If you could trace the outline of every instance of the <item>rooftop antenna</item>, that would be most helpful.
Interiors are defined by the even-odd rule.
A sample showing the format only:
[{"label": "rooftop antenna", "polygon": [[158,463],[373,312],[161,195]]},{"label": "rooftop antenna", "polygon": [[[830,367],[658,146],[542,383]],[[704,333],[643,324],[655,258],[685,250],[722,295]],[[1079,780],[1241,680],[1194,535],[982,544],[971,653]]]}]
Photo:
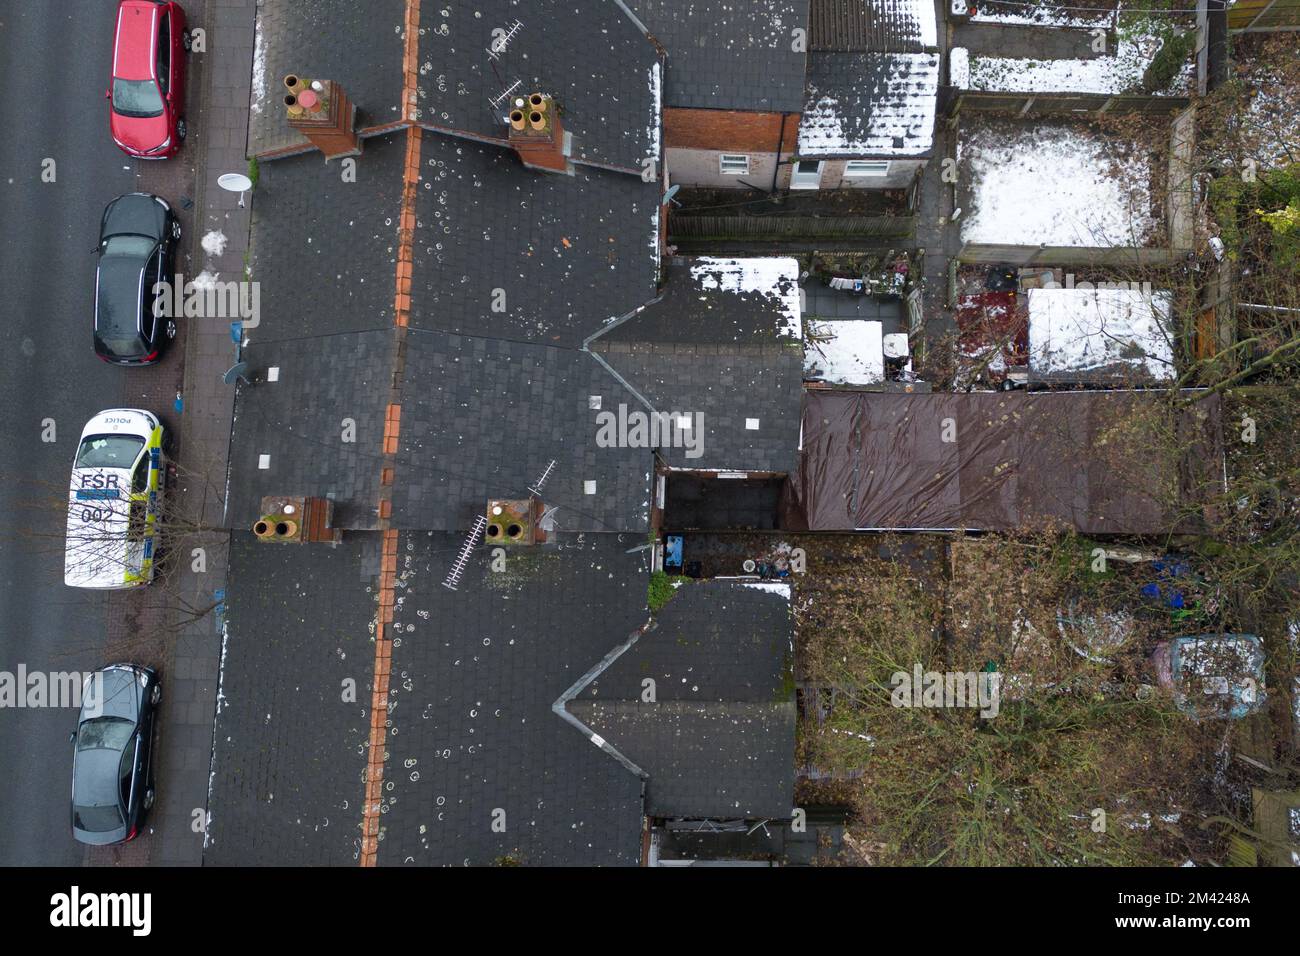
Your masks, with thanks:
[{"label": "rooftop antenna", "polygon": [[458,590],[458,585],[474,548],[482,534],[487,523],[486,517],[481,513],[476,516],[472,528],[460,549],[450,571],[442,583],[444,587],[454,591]]},{"label": "rooftop antenna", "polygon": [[556,465],[556,460],[552,459],[546,467],[541,475],[532,485],[528,486],[528,490],[534,494],[540,496],[542,489]]},{"label": "rooftop antenna", "polygon": [[488,99],[494,116],[498,117],[502,122],[506,122],[505,111],[501,108],[510,98],[522,90],[523,85],[520,79],[516,78],[509,83],[504,80],[497,64],[507,51],[511,43],[524,28],[522,21],[517,19],[506,27],[497,27],[492,30],[492,39],[487,49],[489,64],[501,91]]}]

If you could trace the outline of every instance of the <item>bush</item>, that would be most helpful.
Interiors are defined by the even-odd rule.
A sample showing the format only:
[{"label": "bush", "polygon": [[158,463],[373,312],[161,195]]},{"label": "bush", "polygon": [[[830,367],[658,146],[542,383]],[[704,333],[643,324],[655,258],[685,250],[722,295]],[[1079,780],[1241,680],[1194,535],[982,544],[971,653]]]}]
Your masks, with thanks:
[{"label": "bush", "polygon": [[1145,92],[1154,93],[1167,87],[1179,73],[1194,47],[1196,34],[1194,30],[1168,36],[1162,46],[1144,73],[1142,81],[1142,86]]}]

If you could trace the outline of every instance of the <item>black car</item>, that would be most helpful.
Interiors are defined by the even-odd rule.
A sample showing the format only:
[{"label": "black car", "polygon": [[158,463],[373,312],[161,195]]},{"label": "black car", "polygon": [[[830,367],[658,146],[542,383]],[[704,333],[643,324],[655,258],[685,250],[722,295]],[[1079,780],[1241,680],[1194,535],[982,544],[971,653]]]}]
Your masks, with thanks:
[{"label": "black car", "polygon": [[147,365],[157,360],[164,342],[176,336],[176,320],[154,306],[161,297],[170,302],[171,296],[155,294],[154,285],[162,280],[170,285],[174,280],[173,252],[182,230],[169,205],[159,197],[141,192],[120,196],[106,207],[101,224],[96,281],[94,321],[94,344],[97,355],[105,361],[123,365]]},{"label": "black car", "polygon": [[78,726],[70,739],[75,743],[71,819],[74,838],[83,844],[102,845],[123,843],[135,838],[146,811],[153,805],[152,762],[154,713],[161,698],[161,687],[154,670],[127,662],[108,666],[86,677]]}]

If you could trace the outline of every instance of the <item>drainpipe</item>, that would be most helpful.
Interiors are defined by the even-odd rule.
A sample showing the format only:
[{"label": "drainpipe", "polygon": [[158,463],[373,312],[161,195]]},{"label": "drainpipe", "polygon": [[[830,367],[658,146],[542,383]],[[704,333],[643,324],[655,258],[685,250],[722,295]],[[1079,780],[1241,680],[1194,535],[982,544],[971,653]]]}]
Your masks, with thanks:
[{"label": "drainpipe", "polygon": [[781,123],[779,136],[776,151],[776,157],[770,192],[775,193],[777,186],[777,180],[781,159],[784,134],[788,113],[783,111],[781,115]]}]

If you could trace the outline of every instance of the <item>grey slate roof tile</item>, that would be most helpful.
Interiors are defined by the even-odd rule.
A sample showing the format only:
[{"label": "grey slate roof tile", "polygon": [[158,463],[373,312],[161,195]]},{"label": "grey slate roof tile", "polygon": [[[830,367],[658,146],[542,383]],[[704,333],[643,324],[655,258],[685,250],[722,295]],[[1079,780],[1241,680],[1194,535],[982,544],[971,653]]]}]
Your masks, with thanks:
[{"label": "grey slate roof tile", "polygon": [[[362,584],[364,553],[375,535],[349,535],[338,548],[262,545],[245,531],[231,537],[226,623],[211,786],[209,838],[203,861],[210,865],[355,865],[364,790],[365,746],[369,737],[369,687],[373,647],[367,631],[374,614],[374,598]],[[357,683],[356,703],[342,702],[341,682],[349,677]],[[293,561],[285,561],[285,547],[293,547]]]},{"label": "grey slate roof tile", "polygon": [[311,79],[328,79],[340,83],[357,110],[357,128],[366,128],[401,119],[405,0],[278,0],[259,0],[249,118],[249,155],[304,143],[302,135],[286,126],[282,77],[290,73]]},{"label": "grey slate roof tile", "polygon": [[[508,100],[492,101],[511,88],[514,96],[540,92],[552,95],[560,108],[564,129],[573,135],[573,159],[641,171],[643,159],[659,157],[658,102],[647,94],[658,91],[662,73],[658,52],[616,3],[595,0],[442,0],[422,8],[422,35],[420,43],[419,122],[504,140]],[[489,53],[497,38],[505,44],[494,60]]]},{"label": "grey slate roof tile", "polygon": [[[553,458],[558,463],[543,489],[543,502],[558,509],[554,520],[565,531],[629,531],[643,533],[647,529],[653,456],[649,449],[597,447],[596,412],[588,407],[589,395],[603,395],[606,406],[624,390],[592,357],[579,351],[496,339],[472,341],[483,348],[467,354],[444,333],[414,331],[409,338],[399,460],[394,499],[394,521],[399,527],[435,530],[466,530],[491,498],[523,498]],[[586,495],[583,482],[596,480],[597,494]]]},{"label": "grey slate roof tile", "polygon": [[[504,572],[492,572],[490,549],[479,547],[456,593],[439,584],[460,545],[460,535],[409,533],[399,539],[398,595],[392,670],[389,807],[382,817],[381,864],[483,865],[508,856],[528,865],[636,865],[640,855],[641,781],[552,711],[552,704],[592,666],[645,621],[645,552],[625,553],[643,541],[640,535],[563,535],[557,546],[510,551]],[[492,813],[505,811],[505,833],[492,832]]]},{"label": "grey slate roof tile", "polygon": [[[793,797],[795,703],[792,678],[793,632],[788,589],[780,585],[709,581],[683,584],[656,616],[656,624],[569,703],[569,710],[647,774],[646,811],[653,817],[786,817],[791,812]],[[646,701],[647,680],[653,681],[653,700]]]},{"label": "grey slate roof tile", "polygon": [[806,96],[798,132],[798,155],[803,156],[857,156],[878,157],[927,155],[932,148],[939,79],[939,54],[935,52],[872,52],[844,53],[824,52],[809,54]]},{"label": "grey slate roof tile", "polygon": [[794,29],[808,29],[808,0],[628,0],[628,6],[667,51],[665,103],[669,107],[798,112],[803,104],[805,54],[795,49]]},{"label": "grey slate roof tile", "polygon": [[[659,184],[642,182],[639,177],[579,166],[573,176],[533,173],[523,168],[511,151],[427,133],[423,138],[421,158],[423,177],[418,200],[411,324],[417,328],[575,347],[609,320],[631,311],[653,297],[658,265],[655,245]],[[505,311],[492,311],[498,289],[503,291]]]}]

